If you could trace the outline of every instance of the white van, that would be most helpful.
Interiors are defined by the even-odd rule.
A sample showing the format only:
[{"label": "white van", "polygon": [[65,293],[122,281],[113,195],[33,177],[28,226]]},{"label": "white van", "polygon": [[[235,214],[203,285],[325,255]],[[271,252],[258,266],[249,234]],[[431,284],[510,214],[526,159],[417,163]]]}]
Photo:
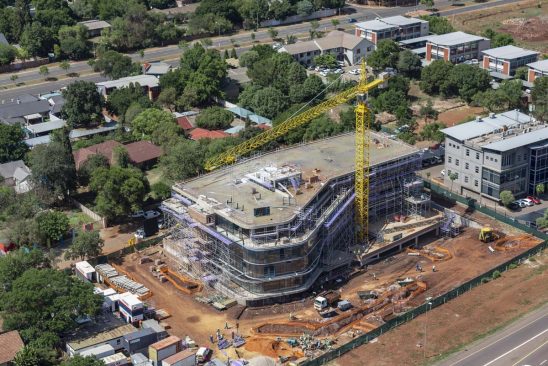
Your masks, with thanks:
[{"label": "white van", "polygon": [[203,363],[208,361],[211,356],[212,351],[209,348],[205,347],[200,347],[197,352],[196,355],[196,361],[199,363]]}]

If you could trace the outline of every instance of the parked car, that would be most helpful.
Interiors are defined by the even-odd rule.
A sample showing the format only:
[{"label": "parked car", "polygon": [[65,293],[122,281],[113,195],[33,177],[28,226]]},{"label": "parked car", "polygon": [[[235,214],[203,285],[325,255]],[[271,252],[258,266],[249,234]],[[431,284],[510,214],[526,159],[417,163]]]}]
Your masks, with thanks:
[{"label": "parked car", "polygon": [[149,210],[145,212],[144,217],[148,219],[158,217],[160,216],[160,213],[157,211],[153,210]]},{"label": "parked car", "polygon": [[358,69],[353,69],[348,72],[353,75],[358,75],[360,74],[360,70]]},{"label": "parked car", "polygon": [[516,202],[512,202],[508,205],[508,209],[512,211],[519,211],[521,209],[520,205]]},{"label": "parked car", "polygon": [[446,172],[444,168],[440,173],[442,175],[440,176],[445,176]]},{"label": "parked car", "polygon": [[163,229],[166,228],[166,225],[163,219],[161,217],[158,221],[158,227],[159,229]]},{"label": "parked car", "polygon": [[512,203],[520,207],[521,208],[527,207],[525,203],[526,202],[524,202],[520,200],[517,200]]},{"label": "parked car", "polygon": [[541,200],[535,196],[527,196],[527,199],[531,200],[534,204],[541,204]]},{"label": "parked car", "polygon": [[142,210],[138,210],[140,211],[137,211],[129,215],[132,218],[140,218],[145,216],[145,212]]},{"label": "parked car", "polygon": [[343,74],[344,72],[344,70],[339,68],[337,70],[336,68],[333,72],[333,73],[338,74]]},{"label": "parked car", "polygon": [[358,21],[354,18],[350,18],[348,21],[348,23],[355,23]]},{"label": "parked car", "polygon": [[533,206],[536,204],[533,201],[527,198],[523,198],[525,199],[521,199],[521,201],[525,202],[526,206]]},{"label": "parked car", "polygon": [[135,233],[134,236],[138,239],[144,239],[145,237],[145,233],[143,228],[139,228]]}]

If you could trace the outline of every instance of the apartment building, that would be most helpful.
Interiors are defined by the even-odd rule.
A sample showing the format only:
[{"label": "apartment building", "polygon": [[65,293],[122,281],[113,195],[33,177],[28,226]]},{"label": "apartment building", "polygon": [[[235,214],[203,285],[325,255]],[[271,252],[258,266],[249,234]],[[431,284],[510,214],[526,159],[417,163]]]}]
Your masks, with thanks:
[{"label": "apartment building", "polygon": [[364,38],[376,45],[379,41],[389,39],[396,41],[409,39],[426,36],[429,34],[429,23],[425,20],[414,18],[410,18],[398,15],[397,16],[382,18],[377,18],[374,20],[358,23],[356,24],[355,33],[356,36]]},{"label": "apartment building", "polygon": [[368,56],[374,49],[373,43],[363,38],[359,37],[340,31],[332,31],[322,38],[286,45],[280,48],[277,52],[285,52],[291,54],[295,60],[305,65],[311,65],[315,57],[324,54],[332,54],[336,57],[338,61],[342,61],[349,65],[354,65],[360,62],[361,59]]},{"label": "apartment building", "polygon": [[468,60],[475,59],[479,60],[482,52],[490,47],[490,40],[486,38],[459,31],[430,37],[426,43],[426,61],[432,61],[440,59],[454,63],[460,63]]},{"label": "apartment building", "polygon": [[509,79],[514,75],[517,68],[522,67],[537,60],[539,52],[525,49],[511,45],[493,48],[482,51],[483,57],[482,61],[480,65],[483,69],[488,70],[492,76],[501,79]]},{"label": "apartment building", "polygon": [[441,130],[445,135],[445,184],[462,195],[474,196],[478,195],[499,202],[500,191],[509,190],[517,197],[529,194],[534,194],[536,185],[540,183],[548,183],[548,129],[546,125],[519,111],[514,110],[498,114],[491,113],[488,117],[482,118],[478,117],[473,121]]},{"label": "apartment building", "polygon": [[547,77],[548,75],[548,59],[547,59],[539,61],[528,64],[527,65],[529,69],[528,74],[528,80],[529,84],[534,82],[536,78],[543,77]]}]

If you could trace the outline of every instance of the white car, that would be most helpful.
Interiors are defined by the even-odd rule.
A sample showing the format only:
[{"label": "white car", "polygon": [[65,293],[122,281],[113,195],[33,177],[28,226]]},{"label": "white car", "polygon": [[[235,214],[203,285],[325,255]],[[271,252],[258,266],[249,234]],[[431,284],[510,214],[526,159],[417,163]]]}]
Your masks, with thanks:
[{"label": "white car", "polygon": [[144,239],[145,237],[145,233],[143,228],[141,228],[137,230],[134,235],[137,239]]},{"label": "white car", "polygon": [[137,211],[129,215],[132,218],[140,218],[145,216],[145,212],[142,210],[138,210],[140,211]]},{"label": "white car", "polygon": [[440,171],[441,176],[445,176],[446,172],[444,168],[442,171],[441,169],[441,173]]},{"label": "white car", "polygon": [[339,69],[334,70],[333,73],[338,74],[343,74],[344,72],[344,70],[343,70],[339,68]]},{"label": "white car", "polygon": [[523,198],[525,199],[521,199],[520,201],[524,202],[526,206],[533,206],[536,204],[533,201],[527,198]]},{"label": "white car", "polygon": [[328,71],[321,71],[319,74],[322,76],[326,77],[328,75]]},{"label": "white car", "polygon": [[358,75],[360,74],[360,70],[358,69],[353,69],[348,72],[353,75]]}]

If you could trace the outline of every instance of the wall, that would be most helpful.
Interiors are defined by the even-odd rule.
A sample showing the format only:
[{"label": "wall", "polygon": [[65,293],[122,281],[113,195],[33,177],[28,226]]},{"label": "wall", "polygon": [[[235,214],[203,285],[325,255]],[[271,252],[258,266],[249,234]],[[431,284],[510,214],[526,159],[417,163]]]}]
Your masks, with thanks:
[{"label": "wall", "polygon": [[85,214],[89,217],[96,221],[100,221],[105,229],[108,225],[107,219],[99,215],[90,209],[74,199],[72,199],[73,204]]},{"label": "wall", "polygon": [[49,59],[45,58],[41,58],[36,60],[31,60],[23,62],[18,62],[7,65],[0,66],[0,73],[12,72],[21,70],[29,68],[32,68],[47,64],[49,63]]},{"label": "wall", "polygon": [[274,20],[276,19],[262,21],[260,24],[260,27],[270,27],[275,26],[284,25],[306,21],[337,15],[339,9],[325,9],[314,12],[307,16],[302,16],[298,15],[290,16],[282,20]]}]

